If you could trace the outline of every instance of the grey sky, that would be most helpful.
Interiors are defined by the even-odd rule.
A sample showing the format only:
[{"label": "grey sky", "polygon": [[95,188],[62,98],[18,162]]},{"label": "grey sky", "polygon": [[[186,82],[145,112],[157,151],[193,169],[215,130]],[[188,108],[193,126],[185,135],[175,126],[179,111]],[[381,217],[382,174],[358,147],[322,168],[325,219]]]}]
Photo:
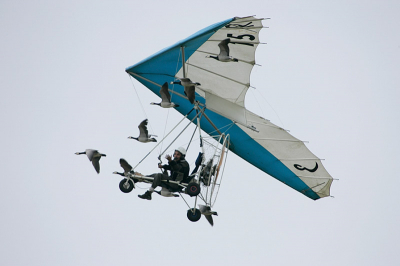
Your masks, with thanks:
[{"label": "grey sky", "polygon": [[[399,229],[398,188],[400,184],[396,168],[399,160],[400,66],[400,3],[396,1],[200,1],[189,3],[184,1],[63,1],[0,1],[0,96],[2,181],[0,187],[0,265],[95,265],[147,264],[202,265],[308,265],[314,263],[329,265],[396,265],[400,258],[398,251]],[[268,44],[259,46],[256,57],[261,67],[255,67],[250,81],[256,89],[248,90],[246,104],[248,108],[290,131],[295,137],[309,142],[306,147],[322,159],[327,171],[338,180],[333,183],[331,193],[335,198],[312,201],[230,153],[216,208],[219,214],[212,229],[203,217],[197,224],[186,219],[187,206],[179,199],[155,197],[150,202],[136,198],[148,188],[144,184],[128,195],[118,189],[119,177],[110,173],[121,170],[118,161],[121,157],[136,165],[153,146],[126,139],[137,134],[137,125],[147,116],[153,133],[162,137],[167,117],[169,128],[182,118],[177,112],[158,109],[148,104],[159,99],[125,73],[125,68],[211,24],[236,16],[250,16],[272,18],[263,23],[269,28],[262,31],[260,39]],[[101,172],[98,176],[86,157],[73,154],[92,147],[108,155],[100,160]],[[137,168],[142,173],[155,173],[157,161],[154,155]]]}]

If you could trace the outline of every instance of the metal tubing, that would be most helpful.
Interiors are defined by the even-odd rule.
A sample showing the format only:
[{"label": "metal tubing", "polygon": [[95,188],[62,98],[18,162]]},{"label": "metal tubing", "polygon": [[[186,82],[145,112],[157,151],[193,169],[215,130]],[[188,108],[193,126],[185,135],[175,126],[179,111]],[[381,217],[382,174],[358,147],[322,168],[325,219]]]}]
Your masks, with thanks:
[{"label": "metal tubing", "polygon": [[[149,156],[151,152],[162,143],[165,138],[168,137],[169,134],[172,133],[172,132],[186,117],[191,113],[193,109],[189,112],[189,113],[182,118],[182,119],[170,132],[159,142],[158,143],[142,160],[132,169],[134,170],[146,157],[147,159],[148,154]],[[192,122],[194,120],[193,118]],[[196,116],[195,117],[196,119]]]},{"label": "metal tubing", "polygon": [[212,121],[211,121],[202,109],[199,109],[202,114],[207,120],[215,129],[221,136],[222,134]]},{"label": "metal tubing", "polygon": [[168,151],[168,149],[176,140],[187,128],[194,120],[195,119],[197,118],[199,114],[196,114],[196,115],[188,124],[178,135],[170,144],[161,154],[164,154],[167,149]]},{"label": "metal tubing", "polygon": [[185,63],[185,55],[184,46],[181,46],[182,62],[183,78],[186,78],[186,74]]}]

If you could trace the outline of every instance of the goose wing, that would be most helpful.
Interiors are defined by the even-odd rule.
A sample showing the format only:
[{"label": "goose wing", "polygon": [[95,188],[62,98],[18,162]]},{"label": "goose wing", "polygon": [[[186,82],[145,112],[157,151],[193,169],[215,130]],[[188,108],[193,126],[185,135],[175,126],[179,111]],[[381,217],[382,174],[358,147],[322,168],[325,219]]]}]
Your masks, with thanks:
[{"label": "goose wing", "polygon": [[230,39],[228,38],[226,39],[221,41],[218,45],[220,49],[220,54],[218,55],[223,56],[227,56],[228,58],[229,54],[229,48],[228,44],[230,41]]},{"label": "goose wing", "polygon": [[190,102],[191,103],[193,104],[195,100],[195,86],[193,85],[189,86],[185,86],[184,88],[184,92]]},{"label": "goose wing", "polygon": [[162,86],[159,92],[161,96],[162,100],[162,102],[170,102],[171,100],[171,96],[168,90],[168,84],[166,81]]},{"label": "goose wing", "polygon": [[212,227],[213,225],[213,219],[211,215],[204,215],[207,220],[210,224]]},{"label": "goose wing", "polygon": [[148,131],[147,129],[148,119],[146,119],[142,121],[138,127],[140,131],[139,138],[143,137],[144,138],[148,138]]},{"label": "goose wing", "polygon": [[120,164],[123,169],[124,169],[124,173],[129,173],[132,169],[132,167],[125,159],[121,158],[120,160]]},{"label": "goose wing", "polygon": [[209,206],[203,205],[198,204],[200,212],[203,214],[208,212],[208,210],[209,212],[211,208]]},{"label": "goose wing", "polygon": [[95,169],[98,174],[100,173],[100,166],[99,161],[101,157],[100,155],[99,157],[95,157],[92,159],[92,163]]},{"label": "goose wing", "polygon": [[89,160],[92,161],[95,155],[99,153],[98,152],[97,150],[90,149],[86,149],[85,152]]},{"label": "goose wing", "polygon": [[202,214],[203,214],[212,227],[213,225],[213,219],[211,214],[211,210],[210,206],[200,205],[199,203],[198,207],[199,205],[199,209],[201,213]]},{"label": "goose wing", "polygon": [[194,83],[189,79],[191,78],[181,78],[180,81],[181,81],[181,85],[185,87],[185,86],[189,86]]}]

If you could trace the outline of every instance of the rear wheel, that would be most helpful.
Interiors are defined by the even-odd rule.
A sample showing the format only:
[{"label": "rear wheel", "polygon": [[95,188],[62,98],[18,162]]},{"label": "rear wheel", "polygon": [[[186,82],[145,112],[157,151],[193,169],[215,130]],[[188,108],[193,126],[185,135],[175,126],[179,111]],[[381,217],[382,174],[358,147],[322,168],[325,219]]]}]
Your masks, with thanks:
[{"label": "rear wheel", "polygon": [[132,191],[134,187],[134,182],[133,184],[132,180],[124,179],[119,183],[119,187],[122,192],[127,193],[131,192]]},{"label": "rear wheel", "polygon": [[190,183],[189,183],[186,189],[186,193],[191,196],[197,196],[200,192],[200,185],[198,183],[192,182]]},{"label": "rear wheel", "polygon": [[197,222],[201,217],[201,213],[199,209],[192,208],[187,211],[187,217],[190,221],[195,222]]}]

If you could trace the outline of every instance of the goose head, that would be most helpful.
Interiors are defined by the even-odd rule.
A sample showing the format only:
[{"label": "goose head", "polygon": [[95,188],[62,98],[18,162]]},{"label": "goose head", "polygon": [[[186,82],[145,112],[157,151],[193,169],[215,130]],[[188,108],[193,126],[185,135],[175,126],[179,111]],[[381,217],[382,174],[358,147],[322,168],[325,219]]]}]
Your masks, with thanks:
[{"label": "goose head", "polygon": [[218,60],[219,60],[218,56],[207,55],[206,58],[212,58]]},{"label": "goose head", "polygon": [[125,176],[124,173],[119,173],[121,172],[114,171],[113,174],[117,174],[123,176]]}]

